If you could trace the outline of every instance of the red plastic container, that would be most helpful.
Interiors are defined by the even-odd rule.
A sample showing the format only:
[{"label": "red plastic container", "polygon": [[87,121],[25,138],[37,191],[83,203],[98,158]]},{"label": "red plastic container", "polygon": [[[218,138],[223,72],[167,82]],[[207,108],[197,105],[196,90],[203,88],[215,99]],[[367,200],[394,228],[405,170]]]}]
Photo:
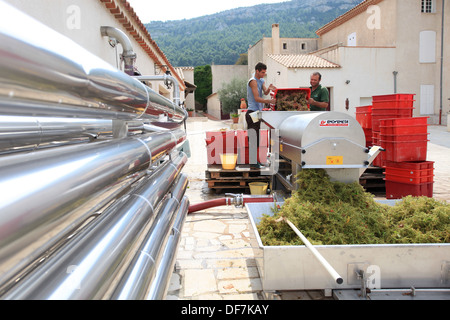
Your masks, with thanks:
[{"label": "red plastic container", "polygon": [[402,118],[384,119],[380,120],[380,130],[381,134],[389,135],[406,134],[421,134],[428,133],[428,121],[429,117],[410,117],[406,118]]},{"label": "red plastic container", "polygon": [[373,110],[384,109],[409,109],[414,107],[414,100],[403,100],[401,101],[373,101],[372,104],[372,112]]},{"label": "red plastic container", "polygon": [[[237,164],[250,164],[249,147],[248,131],[244,130],[236,130],[237,144],[237,153],[238,155]],[[258,151],[258,161],[263,164],[267,164],[267,156],[269,149],[269,130],[260,130],[260,147]]]},{"label": "red plastic container", "polygon": [[415,94],[391,94],[387,95],[380,95],[374,96],[372,97],[373,101],[396,101],[409,100],[413,100],[415,96]]},{"label": "red plastic container", "polygon": [[[304,92],[306,93],[306,99],[310,99],[311,95],[311,89],[309,88],[277,88],[272,94],[271,92],[272,97],[276,99],[277,94],[280,93],[284,92],[287,93]],[[271,103],[271,106],[272,110],[276,111],[276,105],[272,105]],[[308,110],[310,108],[309,104],[308,106]]]},{"label": "red plastic container", "polygon": [[386,166],[391,168],[408,170],[409,171],[413,170],[418,170],[420,171],[434,169],[434,166],[435,162],[431,161],[424,161],[404,162],[397,162],[387,161]]},{"label": "red plastic container", "polygon": [[363,129],[372,129],[372,106],[365,106],[361,107],[357,107],[356,110],[356,119],[360,124]]},{"label": "red plastic container", "polygon": [[373,130],[370,128],[363,128],[364,134],[365,132],[366,143],[366,147],[372,146],[373,138]]},{"label": "red plastic container", "polygon": [[405,142],[412,141],[427,141],[429,133],[411,134],[384,134],[380,131],[380,139],[383,143],[383,141],[392,142],[402,142],[407,141]]},{"label": "red plastic container", "polygon": [[381,140],[381,147],[387,150],[383,153],[385,154],[385,160],[390,161],[397,162],[420,161],[426,161],[427,155],[428,140],[412,141],[393,141]]},{"label": "red plastic container", "polygon": [[220,154],[232,153],[237,154],[237,144],[236,135],[235,131],[218,131],[216,132],[206,132],[206,137],[205,141],[207,146],[207,160],[209,165],[217,164],[221,164]]},{"label": "red plastic container", "polygon": [[372,129],[376,131],[380,131],[380,121],[383,120],[389,119],[408,118],[412,118],[413,116],[413,108],[395,109],[386,109],[382,108],[384,109],[372,109]]},{"label": "red plastic container", "polygon": [[414,184],[418,184],[434,182],[434,162],[429,161],[419,162],[402,162],[400,163],[396,162],[386,161],[385,166],[385,170],[386,180],[397,182]]},{"label": "red plastic container", "polygon": [[401,199],[407,196],[412,196],[416,197],[425,196],[431,198],[433,197],[433,190],[434,182],[415,184],[404,183],[386,180],[385,182],[386,192],[386,199]]}]

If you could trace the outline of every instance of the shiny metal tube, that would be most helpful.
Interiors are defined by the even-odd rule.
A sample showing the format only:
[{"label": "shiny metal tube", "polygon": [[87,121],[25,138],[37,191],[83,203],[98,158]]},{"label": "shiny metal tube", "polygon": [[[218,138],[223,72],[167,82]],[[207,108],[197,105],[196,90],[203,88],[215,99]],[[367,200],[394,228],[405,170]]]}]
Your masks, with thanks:
[{"label": "shiny metal tube", "polygon": [[173,181],[177,176],[186,162],[186,156],[182,153],[178,158],[169,163],[164,164],[156,170],[143,186],[119,206],[103,214],[88,227],[77,235],[63,248],[35,270],[31,275],[21,281],[2,298],[7,299],[53,299],[60,300],[83,299],[101,299],[126,260],[126,256],[130,254],[130,250],[138,240],[140,234],[147,224],[153,223],[155,210],[170,188],[168,181]]},{"label": "shiny metal tube", "polygon": [[90,119],[43,118],[9,116],[0,116],[0,154],[10,153],[20,151],[31,151],[50,146],[58,146],[67,144],[72,142],[77,143],[94,140],[101,136],[111,136],[113,131],[112,124],[112,120]]},{"label": "shiny metal tube", "polygon": [[172,197],[178,201],[180,204],[180,202],[183,197],[185,192],[188,185],[188,178],[186,174],[182,174],[179,178],[171,192],[172,193]]},{"label": "shiny metal tube", "polygon": [[141,81],[171,81],[174,87],[174,102],[176,106],[180,106],[181,102],[180,95],[180,89],[177,81],[174,76],[169,75],[165,74],[160,76],[156,75],[150,76],[152,75],[136,76],[135,77],[135,78]]},{"label": "shiny metal tube", "polygon": [[[54,244],[59,235],[86,219],[80,212],[86,212],[84,204],[95,199],[100,202],[103,192],[109,189],[113,189],[129,179],[130,175],[149,168],[152,162],[169,153],[176,144],[173,133],[158,133],[145,136],[141,139],[133,138],[101,142],[94,144],[66,147],[29,154],[21,154],[3,158],[0,166],[0,284],[37,258],[45,249]],[[159,146],[163,142],[165,147]]]},{"label": "shiny metal tube", "polygon": [[[166,125],[180,125],[187,114],[184,109],[174,104],[137,80],[118,70],[72,41],[28,16],[4,2],[0,2],[0,107],[3,115],[18,115],[88,117],[95,113],[95,118],[112,119],[145,119]],[[168,121],[159,121],[162,115],[168,115]]]},{"label": "shiny metal tube", "polygon": [[101,36],[107,36],[116,40],[122,45],[123,51],[121,56],[124,61],[124,72],[132,77],[134,74],[134,67],[137,55],[134,51],[130,40],[123,31],[113,27],[105,26],[101,26]]},{"label": "shiny metal tube", "polygon": [[179,207],[174,225],[172,234],[169,237],[160,262],[156,271],[155,277],[150,287],[146,300],[164,300],[166,296],[169,284],[170,278],[173,272],[177,251],[181,237],[181,230],[186,218],[189,206],[189,201],[187,197],[184,197]]},{"label": "shiny metal tube", "polygon": [[138,253],[135,257],[116,291],[110,299],[117,300],[140,300],[144,299],[151,282],[155,276],[156,267],[155,265],[159,260],[169,235],[174,222],[175,214],[178,204],[177,200],[170,198],[164,205],[162,210],[156,219],[142,246],[139,249]]},{"label": "shiny metal tube", "polygon": [[[129,76],[130,63],[126,62],[128,74],[123,73],[90,53],[75,43],[0,0],[0,153],[4,153],[0,162],[0,299],[104,299],[109,297],[116,285],[115,280],[121,279],[134,254],[149,234],[156,237],[148,251],[162,252],[170,232],[176,235],[180,227],[179,200],[174,198],[182,196],[187,185],[187,177],[177,178],[187,159],[185,155],[172,153],[178,145],[186,140],[186,133],[178,128],[187,118],[187,111],[180,106],[179,88],[174,77],[170,79],[178,91],[174,91],[175,103],[158,94],[138,80]],[[168,129],[140,136],[126,137],[156,127]],[[94,143],[65,146],[66,143],[88,142],[97,137],[108,139]],[[39,150],[34,153],[6,155],[12,151]],[[159,213],[164,221],[153,227],[154,220]],[[167,155],[170,160],[161,165],[156,165]],[[169,238],[170,247],[175,250],[173,239],[173,234]],[[168,212],[177,211],[177,217]],[[59,148],[40,150],[52,146]],[[166,194],[171,190],[172,197]]]},{"label": "shiny metal tube", "polygon": [[176,212],[184,195],[187,185],[187,175],[181,175],[174,184],[171,198],[167,199],[157,217],[146,237],[138,250],[138,252],[130,265],[111,298],[117,300],[140,300],[145,299],[151,283],[155,276],[157,267],[161,259],[163,251],[172,232],[176,216]]}]

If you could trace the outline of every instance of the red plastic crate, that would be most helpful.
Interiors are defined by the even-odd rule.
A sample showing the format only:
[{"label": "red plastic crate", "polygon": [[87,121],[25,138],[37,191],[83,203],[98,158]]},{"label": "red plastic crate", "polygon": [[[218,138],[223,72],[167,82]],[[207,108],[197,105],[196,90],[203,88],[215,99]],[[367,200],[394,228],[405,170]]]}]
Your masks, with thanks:
[{"label": "red plastic crate", "polygon": [[411,118],[413,115],[413,108],[409,108],[407,109],[381,109],[372,112],[372,129],[376,131],[380,131],[380,124],[381,120],[393,119],[404,118]]},{"label": "red plastic crate", "polygon": [[[246,130],[236,130],[236,135],[237,147],[249,147],[248,131]],[[268,145],[269,134],[269,130],[265,130],[263,129],[259,131],[260,133],[260,144],[261,146],[263,142],[266,145]]]},{"label": "red plastic crate", "polygon": [[385,166],[385,170],[386,180],[404,183],[417,184],[434,182],[434,162],[427,161],[421,162],[404,162],[398,163],[396,162],[386,161]]},{"label": "red plastic crate", "polygon": [[407,141],[405,142],[412,141],[428,141],[428,133],[414,134],[384,134],[380,131],[380,139],[383,143],[383,141],[392,142],[402,142]]},{"label": "red plastic crate", "polygon": [[[238,155],[237,164],[239,165],[243,165],[250,164],[250,159],[249,148],[247,147],[244,148],[238,148]],[[266,147],[260,146],[259,150],[258,151],[258,156],[257,161],[258,161],[262,164],[267,164],[268,158],[267,160],[268,152],[268,148]]]},{"label": "red plastic crate", "polygon": [[[236,130],[237,144],[237,153],[238,155],[237,164],[250,164],[249,150],[249,146],[248,131],[244,130]],[[258,161],[263,164],[267,164],[267,156],[269,148],[269,130],[260,130],[260,147],[258,151]]]},{"label": "red plastic crate", "polygon": [[434,162],[429,161],[419,162],[398,162],[386,161],[385,166],[385,170],[386,180],[405,183],[409,183],[416,184],[434,182]]},{"label": "red plastic crate", "polygon": [[[291,93],[298,92],[306,92],[306,99],[309,100],[311,96],[311,89],[309,88],[277,88],[271,95],[275,100],[277,95],[277,94],[281,92],[287,92]],[[276,111],[276,105],[271,104],[271,106],[272,110]],[[309,104],[308,106],[308,110],[310,108]]]},{"label": "red plastic crate", "polygon": [[381,134],[419,134],[428,133],[428,117],[410,117],[408,118],[404,118],[382,119],[380,121],[380,130]]},{"label": "red plastic crate", "polygon": [[415,96],[415,94],[390,94],[388,95],[380,95],[374,96],[372,97],[373,101],[390,101],[413,100]]},{"label": "red plastic crate", "polygon": [[380,108],[378,109],[373,109],[372,114],[372,116],[385,116],[386,119],[393,118],[399,118],[400,115],[403,118],[410,118],[412,117],[414,108]]},{"label": "red plastic crate", "polygon": [[365,106],[363,107],[357,107],[356,110],[356,119],[360,124],[363,129],[371,129],[372,127],[372,106]]},{"label": "red plastic crate", "polygon": [[422,161],[402,162],[397,162],[387,161],[386,166],[387,167],[399,169],[412,170],[421,170],[419,171],[434,169],[434,166],[435,162],[433,161]]},{"label": "red plastic crate", "polygon": [[420,161],[426,161],[427,155],[428,140],[418,141],[399,141],[395,142],[391,141],[381,140],[381,147],[387,150],[383,153],[385,153],[385,160],[390,161],[397,162]]},{"label": "red plastic crate", "polygon": [[224,131],[206,132],[206,137],[205,141],[207,146],[207,161],[209,165],[216,164],[221,164],[220,154],[232,153],[237,154],[237,144],[235,131]]},{"label": "red plastic crate", "polygon": [[400,100],[398,101],[373,101],[372,104],[372,112],[374,112],[374,110],[383,109],[406,109],[413,108],[413,107],[415,100]]},{"label": "red plastic crate", "polygon": [[418,125],[423,126],[428,126],[428,121],[429,117],[412,117],[408,118],[401,118],[387,119],[383,121],[383,125],[386,126],[414,126]]},{"label": "red plastic crate", "polygon": [[431,198],[433,197],[433,190],[434,182],[425,183],[417,184],[410,184],[398,182],[387,180],[385,180],[386,194],[386,199],[401,199],[407,196],[412,196],[416,197],[425,196]]},{"label": "red plastic crate", "polygon": [[372,146],[373,138],[373,130],[370,128],[363,128],[363,130],[365,134],[366,141],[366,145],[367,147]]}]

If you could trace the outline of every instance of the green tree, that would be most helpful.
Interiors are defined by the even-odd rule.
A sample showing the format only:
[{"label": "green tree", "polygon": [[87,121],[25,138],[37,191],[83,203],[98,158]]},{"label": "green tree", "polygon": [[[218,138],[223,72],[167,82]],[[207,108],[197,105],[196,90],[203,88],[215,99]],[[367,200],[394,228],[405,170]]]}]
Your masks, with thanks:
[{"label": "green tree", "polygon": [[240,106],[241,99],[246,97],[247,93],[246,84],[246,79],[240,79],[234,78],[228,83],[224,85],[222,89],[218,91],[219,99],[222,105],[222,109],[223,113],[236,113]]},{"label": "green tree", "polygon": [[240,54],[240,56],[238,60],[236,61],[235,65],[248,65],[248,53],[242,53],[244,54]]},{"label": "green tree", "polygon": [[212,73],[210,65],[199,66],[194,68],[194,75],[195,83],[197,87],[195,94],[196,103],[200,104],[203,110],[206,110],[207,97],[212,94]]}]

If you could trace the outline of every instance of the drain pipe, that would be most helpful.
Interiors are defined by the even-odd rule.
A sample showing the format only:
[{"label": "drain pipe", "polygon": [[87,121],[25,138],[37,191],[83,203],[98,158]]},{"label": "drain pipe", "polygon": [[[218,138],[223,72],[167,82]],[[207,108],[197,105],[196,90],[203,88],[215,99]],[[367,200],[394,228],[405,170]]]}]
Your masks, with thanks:
[{"label": "drain pipe", "polygon": [[396,95],[397,91],[397,78],[398,72],[396,71],[393,72],[394,78],[394,92]]},{"label": "drain pipe", "polygon": [[134,67],[137,55],[134,51],[130,40],[124,32],[116,28],[107,26],[102,26],[100,29],[102,36],[107,36],[116,40],[122,45],[123,51],[121,57],[124,62],[124,72],[132,77],[134,74]]},{"label": "drain pipe", "polygon": [[444,15],[445,9],[445,0],[442,0],[442,7],[441,38],[441,56],[440,77],[440,108],[439,121],[439,125],[442,125],[442,121],[443,103],[443,78],[444,50],[444,31],[445,13]]}]

